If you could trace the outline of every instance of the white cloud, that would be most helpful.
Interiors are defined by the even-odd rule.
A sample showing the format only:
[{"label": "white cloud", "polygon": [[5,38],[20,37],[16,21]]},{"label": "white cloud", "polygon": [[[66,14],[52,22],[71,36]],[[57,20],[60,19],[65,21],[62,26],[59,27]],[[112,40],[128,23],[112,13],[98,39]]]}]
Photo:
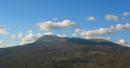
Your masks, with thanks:
[{"label": "white cloud", "polygon": [[17,37],[19,38],[17,39],[20,39],[24,37],[23,33],[19,33]]},{"label": "white cloud", "polygon": [[119,17],[120,16],[112,15],[107,14],[106,16],[105,14],[105,20],[112,21],[118,21]]},{"label": "white cloud", "polygon": [[75,32],[82,36],[83,37],[89,37],[102,36],[108,34],[112,34],[116,31],[124,30],[129,29],[130,29],[130,24],[128,23],[127,23],[123,25],[121,23],[119,26],[119,24],[115,26],[112,26],[108,28],[101,28],[93,30],[87,30],[75,29]]},{"label": "white cloud", "polygon": [[53,33],[51,32],[44,32],[43,35],[53,35]]},{"label": "white cloud", "polygon": [[17,37],[15,35],[11,35],[11,39],[15,39]]},{"label": "white cloud", "polygon": [[[87,30],[87,31],[86,30],[78,30],[78,31],[76,30],[74,30],[80,33],[80,35],[82,35],[82,36],[98,36],[99,35],[109,34],[109,33],[112,33],[112,31],[106,28],[100,28],[95,30]],[[80,31],[80,32],[79,31]]]},{"label": "white cloud", "polygon": [[123,46],[128,46],[126,40],[122,38],[123,39],[118,40],[118,42],[117,43]]},{"label": "white cloud", "polygon": [[78,34],[76,33],[72,33],[72,37],[78,37]]},{"label": "white cloud", "polygon": [[75,32],[81,32],[82,30],[78,28],[77,29],[76,27]]},{"label": "white cloud", "polygon": [[74,26],[75,24],[76,23],[70,20],[64,20],[62,21],[55,21],[57,22],[53,21],[46,21],[38,23],[37,25],[40,30],[48,30],[57,29],[61,29]]},{"label": "white cloud", "polygon": [[121,44],[126,44],[126,42],[123,38],[119,40],[118,43]]},{"label": "white cloud", "polygon": [[19,39],[21,46],[22,44],[31,43],[40,37],[41,36],[34,35],[33,32],[30,32],[26,34],[19,33],[17,37]]},{"label": "white cloud", "polygon": [[21,32],[16,35],[11,35],[11,39],[18,40],[19,44],[21,45],[29,43],[31,43],[41,37],[42,34],[40,33],[35,34],[31,31],[26,32],[28,33],[21,33]]},{"label": "white cloud", "polygon": [[7,42],[6,42],[2,40],[0,40],[0,48],[9,47],[10,47],[9,43],[7,46]]},{"label": "white cloud", "polygon": [[3,35],[8,34],[8,33],[5,27],[4,27],[0,25],[0,34]]},{"label": "white cloud", "polygon": [[124,11],[123,16],[130,16],[130,12],[125,12]]},{"label": "white cloud", "polygon": [[130,24],[128,23],[127,23],[123,25],[121,24],[117,24],[116,26],[112,26],[111,25],[110,30],[116,30],[116,31],[128,29],[130,28]]},{"label": "white cloud", "polygon": [[26,33],[19,33],[16,35],[11,35],[11,39],[18,40],[19,44],[21,45],[34,42],[35,41],[44,35],[55,35],[51,32],[47,32],[41,33],[33,33],[33,31],[29,31]]},{"label": "white cloud", "polygon": [[5,43],[5,41],[1,40],[0,41],[0,45],[6,44]]},{"label": "white cloud", "polygon": [[67,35],[65,34],[55,34],[59,37],[67,37]]},{"label": "white cloud", "polygon": [[90,17],[84,18],[88,21],[96,21],[97,19],[97,18],[93,16],[88,16]]},{"label": "white cloud", "polygon": [[13,44],[8,42],[4,40],[0,40],[0,48],[4,48],[16,46],[17,45],[13,45]]}]

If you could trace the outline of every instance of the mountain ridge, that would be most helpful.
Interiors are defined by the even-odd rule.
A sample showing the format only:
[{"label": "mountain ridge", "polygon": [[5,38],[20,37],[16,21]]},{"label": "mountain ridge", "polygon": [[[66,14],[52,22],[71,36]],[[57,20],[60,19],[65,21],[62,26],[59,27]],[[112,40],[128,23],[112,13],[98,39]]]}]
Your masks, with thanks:
[{"label": "mountain ridge", "polygon": [[[84,45],[88,44],[88,45],[92,45],[92,43],[95,43],[95,44],[101,44],[102,43],[102,44],[107,44],[107,45],[120,45],[113,42],[109,40],[106,40],[106,39],[83,39],[83,38],[71,37],[70,39],[69,37],[59,37],[55,35],[46,35],[41,37],[41,38],[34,42],[34,43],[45,43],[48,42],[49,43],[50,42],[50,43],[53,43],[54,42],[54,43],[67,43],[67,44],[71,44],[71,43],[73,44],[76,43],[76,44],[83,44]],[[93,45],[94,45],[94,44]]]}]

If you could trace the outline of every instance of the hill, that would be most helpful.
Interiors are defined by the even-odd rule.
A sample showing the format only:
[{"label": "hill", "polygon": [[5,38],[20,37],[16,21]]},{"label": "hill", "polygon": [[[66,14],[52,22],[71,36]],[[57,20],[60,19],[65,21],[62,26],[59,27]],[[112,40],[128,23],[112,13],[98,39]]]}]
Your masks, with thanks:
[{"label": "hill", "polygon": [[59,37],[52,35],[46,35],[44,36],[32,43],[14,47],[5,48],[1,48],[0,51],[0,68],[130,68],[130,48],[123,46],[117,44],[107,40],[103,39],[91,39],[73,38],[63,37]]}]

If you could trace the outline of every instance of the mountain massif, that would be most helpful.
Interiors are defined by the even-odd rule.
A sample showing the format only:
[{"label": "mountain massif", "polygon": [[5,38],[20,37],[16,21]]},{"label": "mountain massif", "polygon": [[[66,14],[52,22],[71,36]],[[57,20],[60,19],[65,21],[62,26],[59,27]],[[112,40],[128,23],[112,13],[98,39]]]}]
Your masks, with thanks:
[{"label": "mountain massif", "polygon": [[52,35],[46,35],[44,36],[32,43],[27,44],[13,47],[5,48],[0,48],[0,68],[130,68],[130,48],[128,47],[122,46],[111,41],[103,39],[88,39],[76,38],[60,37]]}]

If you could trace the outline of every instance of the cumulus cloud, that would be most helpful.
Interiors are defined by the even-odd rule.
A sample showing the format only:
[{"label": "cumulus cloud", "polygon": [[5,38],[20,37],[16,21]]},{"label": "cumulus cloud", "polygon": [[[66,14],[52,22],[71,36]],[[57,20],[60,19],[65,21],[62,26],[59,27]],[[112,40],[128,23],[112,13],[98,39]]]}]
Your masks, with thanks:
[{"label": "cumulus cloud", "polygon": [[48,30],[57,29],[61,29],[74,26],[75,24],[76,23],[70,20],[64,20],[62,21],[46,21],[38,23],[37,25],[40,30]]},{"label": "cumulus cloud", "polygon": [[19,33],[17,37],[19,39],[21,46],[22,44],[31,43],[33,42],[41,36],[38,35],[34,35],[33,32],[30,32],[26,34]]},{"label": "cumulus cloud", "polygon": [[126,44],[126,41],[123,39],[121,39],[117,42],[120,44]]},{"label": "cumulus cloud", "polygon": [[90,21],[96,21],[97,19],[97,18],[93,16],[88,16],[90,17],[85,18],[85,20]]},{"label": "cumulus cloud", "polygon": [[21,32],[15,35],[11,35],[10,38],[16,40],[18,40],[19,44],[21,45],[34,42],[35,41],[41,37],[45,35],[54,35],[54,33],[50,32],[46,32],[42,33],[42,32],[37,33],[33,33],[33,31],[29,31],[26,33],[21,33]]},{"label": "cumulus cloud", "polygon": [[121,24],[117,24],[116,26],[112,26],[111,25],[110,30],[114,30],[118,31],[128,29],[130,28],[130,24],[128,23],[127,23],[123,25]]},{"label": "cumulus cloud", "polygon": [[0,33],[1,35],[8,34],[8,33],[5,27],[4,27],[0,25]]},{"label": "cumulus cloud", "polygon": [[75,29],[75,32],[79,34],[83,37],[89,37],[102,36],[107,34],[111,34],[115,32],[116,31],[125,30],[126,29],[130,29],[130,24],[128,23],[124,24],[117,24],[116,26],[112,26],[108,28],[101,28],[93,30],[87,30]]},{"label": "cumulus cloud", "polygon": [[118,40],[118,42],[117,43],[124,46],[127,46],[127,44],[126,40],[122,38],[123,39]]},{"label": "cumulus cloud", "polygon": [[80,34],[83,36],[95,36],[102,35],[110,33],[112,33],[112,31],[106,28],[98,28],[100,29],[92,30],[86,30],[88,31],[84,30],[80,30]]},{"label": "cumulus cloud", "polygon": [[130,12],[125,12],[124,11],[123,16],[130,16]]},{"label": "cumulus cloud", "polygon": [[119,17],[119,16],[107,14],[106,16],[105,14],[105,20],[112,21],[118,21]]},{"label": "cumulus cloud", "polygon": [[39,33],[28,32],[27,34],[20,33],[17,35],[12,35],[11,38],[14,39],[18,39],[20,43],[19,44],[21,45],[29,43],[31,43],[37,40],[41,37],[45,35],[55,35],[59,37],[67,37],[67,35],[65,34],[55,34],[51,32],[47,32]]},{"label": "cumulus cloud", "polygon": [[18,44],[22,45],[27,43],[31,43],[37,39],[37,38],[41,37],[41,34],[39,33],[38,32],[35,36],[33,32],[30,31],[26,33],[19,33],[15,35],[11,35],[11,37],[10,35],[11,39],[18,40],[18,42],[21,42]]}]

